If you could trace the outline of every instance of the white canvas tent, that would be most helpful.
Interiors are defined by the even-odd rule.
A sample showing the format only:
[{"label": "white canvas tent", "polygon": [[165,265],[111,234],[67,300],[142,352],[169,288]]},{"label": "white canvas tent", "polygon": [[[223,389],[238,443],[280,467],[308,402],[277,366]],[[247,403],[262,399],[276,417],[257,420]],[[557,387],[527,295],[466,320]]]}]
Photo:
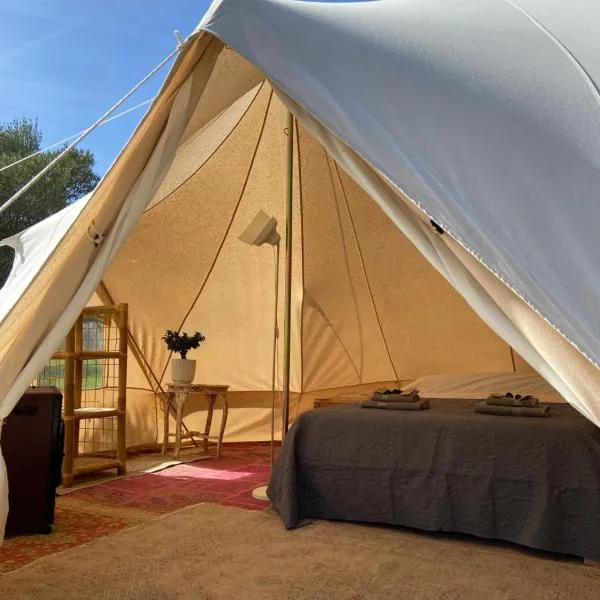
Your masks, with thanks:
[{"label": "white canvas tent", "polygon": [[[24,251],[11,278],[22,287],[5,286],[0,295],[0,417],[6,416],[88,302],[128,302],[133,351],[128,384],[128,445],[156,441],[154,394],[167,377],[168,353],[159,339],[166,328],[201,329],[208,341],[198,353],[198,380],[231,384],[233,409],[227,440],[262,437],[267,432],[271,360],[272,255],[266,248],[248,248],[236,238],[260,208],[285,221],[286,110],[297,118],[294,141],[292,349],[291,384],[296,410],[309,393],[443,372],[484,372],[534,368],[586,417],[600,426],[600,339],[598,263],[600,258],[594,202],[600,188],[599,43],[591,23],[599,22],[600,9],[590,0],[569,3],[534,0],[447,3],[439,0],[328,3],[285,0],[216,1],[182,50],[157,100],[93,195],[59,218],[73,219],[63,236],[48,221],[23,235],[38,241],[48,234],[47,258]],[[91,225],[106,236],[96,248],[87,233]],[[1,473],[2,507],[7,508],[5,472]],[[444,235],[432,230],[430,218],[443,227]]]}]

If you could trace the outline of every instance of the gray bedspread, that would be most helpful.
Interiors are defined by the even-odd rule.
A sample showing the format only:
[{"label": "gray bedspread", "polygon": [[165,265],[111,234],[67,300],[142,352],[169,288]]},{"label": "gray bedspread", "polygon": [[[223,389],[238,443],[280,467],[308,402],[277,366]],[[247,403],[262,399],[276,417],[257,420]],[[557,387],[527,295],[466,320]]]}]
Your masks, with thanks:
[{"label": "gray bedspread", "polygon": [[392,411],[368,409],[350,405],[335,405],[301,414],[289,431],[269,482],[268,495],[287,528],[294,528],[304,519],[319,518],[393,524],[433,531],[457,532],[513,542],[538,549],[600,559],[600,430],[568,405],[552,405],[550,417],[541,419],[477,414],[472,411],[474,401],[433,399],[428,411]]}]

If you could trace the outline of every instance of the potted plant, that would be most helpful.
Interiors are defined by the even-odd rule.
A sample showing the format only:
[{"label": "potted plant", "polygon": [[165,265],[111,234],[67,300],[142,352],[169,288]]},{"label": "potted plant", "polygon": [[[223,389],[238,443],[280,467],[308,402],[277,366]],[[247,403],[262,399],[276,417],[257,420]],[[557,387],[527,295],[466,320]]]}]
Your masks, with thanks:
[{"label": "potted plant", "polygon": [[168,329],[162,339],[166,344],[168,349],[173,353],[179,354],[181,358],[173,358],[171,361],[171,376],[173,383],[184,384],[192,383],[194,379],[196,367],[196,361],[187,359],[187,355],[190,350],[198,348],[205,338],[199,331],[191,335]]}]

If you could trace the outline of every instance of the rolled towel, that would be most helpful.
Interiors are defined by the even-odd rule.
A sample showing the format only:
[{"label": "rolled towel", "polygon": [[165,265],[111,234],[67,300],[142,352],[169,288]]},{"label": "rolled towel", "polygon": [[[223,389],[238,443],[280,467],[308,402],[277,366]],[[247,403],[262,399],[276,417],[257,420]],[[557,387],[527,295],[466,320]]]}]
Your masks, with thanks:
[{"label": "rolled towel", "polygon": [[473,412],[492,415],[509,416],[543,417],[548,416],[551,407],[547,405],[531,406],[514,406],[490,405],[484,401],[476,403]]},{"label": "rolled towel", "polygon": [[418,390],[413,390],[410,392],[404,392],[399,389],[393,390],[380,390],[375,391],[371,397],[371,400],[379,402],[396,402],[411,403],[416,402],[420,399]]},{"label": "rolled towel", "polygon": [[374,400],[369,400],[361,401],[360,406],[367,408],[373,408],[393,410],[409,410],[416,411],[429,409],[429,400],[425,399],[412,402],[383,402]]},{"label": "rolled towel", "polygon": [[530,395],[521,396],[520,394],[513,395],[511,392],[504,394],[492,394],[487,398],[486,403],[491,406],[526,407],[535,407],[539,405],[538,399]]},{"label": "rolled towel", "polygon": [[399,388],[377,388],[374,392],[374,394],[385,395],[395,394],[399,394],[404,393],[402,389],[398,387]]}]

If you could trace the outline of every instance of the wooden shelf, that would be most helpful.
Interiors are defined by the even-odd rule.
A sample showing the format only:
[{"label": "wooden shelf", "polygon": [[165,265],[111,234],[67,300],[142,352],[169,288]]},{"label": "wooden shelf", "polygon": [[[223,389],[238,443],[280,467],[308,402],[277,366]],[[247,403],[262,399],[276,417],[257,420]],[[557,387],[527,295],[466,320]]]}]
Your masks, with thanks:
[{"label": "wooden shelf", "polygon": [[74,458],[74,464],[73,473],[75,476],[83,474],[106,470],[114,468],[118,468],[121,466],[121,462],[113,458],[106,458],[82,456],[79,456]]},{"label": "wooden shelf", "polygon": [[101,315],[113,313],[119,311],[119,305],[103,305],[101,306],[88,306],[84,308],[82,314],[86,316],[89,315],[99,314]]},{"label": "wooden shelf", "polygon": [[[126,473],[126,423],[128,332],[128,308],[126,304],[105,306],[87,307],[78,318],[65,340],[64,351],[55,353],[52,358],[64,360],[64,392],[63,396],[65,439],[65,447],[63,463],[63,487],[71,487],[77,475],[116,468],[119,475]],[[83,371],[86,360],[100,360],[113,359],[116,364],[109,366],[113,369],[118,369],[118,386],[115,405],[113,397],[110,408],[98,407],[82,408],[84,387]],[[116,418],[116,449],[112,458],[88,455],[78,456],[81,420]],[[108,346],[107,350],[85,350],[84,345],[84,316],[97,315],[104,331],[99,339],[103,345]],[[118,328],[118,337],[112,338],[110,334],[110,328]],[[110,341],[118,342],[117,352],[108,349],[116,347]],[[107,326],[109,327],[107,340],[105,339]],[[93,440],[91,444],[92,450],[94,446]]]},{"label": "wooden shelf", "polygon": [[57,352],[53,354],[52,359],[65,359],[72,358],[76,360],[95,359],[120,359],[122,356],[119,351],[82,351],[78,352]]},{"label": "wooden shelf", "polygon": [[114,417],[119,416],[120,412],[118,409],[112,408],[78,408],[74,410],[74,416],[76,420],[91,419]]}]

